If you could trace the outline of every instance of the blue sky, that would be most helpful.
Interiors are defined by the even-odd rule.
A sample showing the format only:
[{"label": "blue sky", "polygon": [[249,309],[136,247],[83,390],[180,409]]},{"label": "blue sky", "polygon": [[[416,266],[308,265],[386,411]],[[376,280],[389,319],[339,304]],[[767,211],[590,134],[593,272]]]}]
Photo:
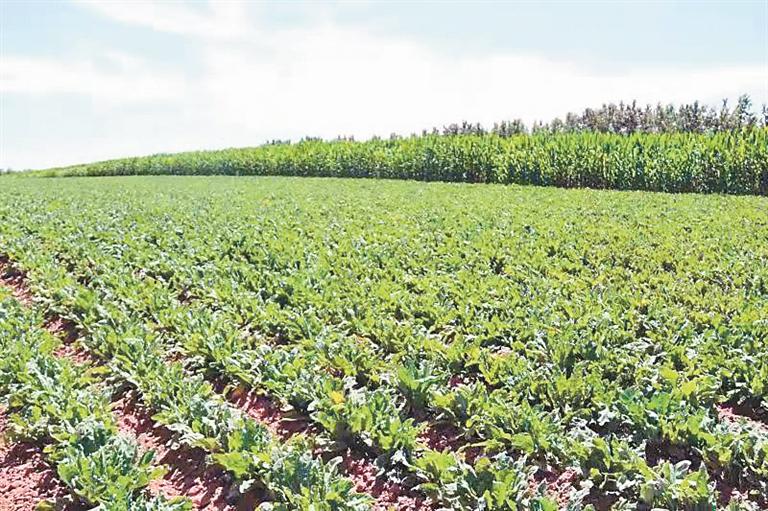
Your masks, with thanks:
[{"label": "blue sky", "polygon": [[345,134],[365,138],[373,134],[408,133],[465,119],[491,125],[493,121],[520,117],[529,122],[612,101],[637,99],[643,102],[680,102],[698,99],[713,104],[746,91],[758,105],[768,101],[768,1],[690,2],[286,2],[26,1],[0,0],[0,168],[34,168],[157,152],[256,145],[270,139]]}]

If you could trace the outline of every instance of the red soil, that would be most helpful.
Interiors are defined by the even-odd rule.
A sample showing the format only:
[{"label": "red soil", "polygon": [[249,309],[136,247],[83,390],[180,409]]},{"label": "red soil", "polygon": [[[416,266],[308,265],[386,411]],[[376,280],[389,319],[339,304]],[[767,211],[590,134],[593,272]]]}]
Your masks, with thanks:
[{"label": "red soil", "polygon": [[[362,454],[348,449],[342,456],[341,471],[355,483],[357,491],[371,495],[375,500],[373,511],[388,511],[392,509],[399,511],[424,511],[432,509],[430,501],[413,491],[378,474],[378,470],[371,460]],[[264,424],[277,436],[285,440],[296,434],[305,434],[314,435],[319,433],[319,428],[307,417],[285,411],[270,397],[259,394],[255,390],[238,387],[226,393],[228,401],[252,418]],[[219,392],[223,391],[224,385],[221,381],[213,383]]]},{"label": "red soil", "polygon": [[[155,424],[151,417],[151,413],[141,406],[134,394],[129,393],[114,403],[114,414],[121,432],[135,438],[143,449],[155,451],[155,463],[166,467],[168,471],[163,478],[152,481],[149,486],[149,490],[153,495],[161,494],[167,497],[187,496],[198,511],[242,511],[254,509],[261,500],[253,493],[241,495],[228,474],[223,470],[206,464],[206,453],[202,449],[173,448],[173,434],[168,430]],[[96,365],[100,362],[96,357],[75,343],[78,336],[76,325],[59,317],[53,317],[45,324],[48,331],[64,340],[64,344],[58,348],[55,354],[60,357],[64,357],[78,364]]]},{"label": "red soil", "polygon": [[[285,440],[297,434],[318,434],[319,428],[311,422],[309,418],[293,413],[284,411],[279,404],[269,397],[263,395],[252,389],[246,389],[242,387],[237,387],[226,392],[226,399],[248,416],[267,426],[270,430],[280,438]],[[225,386],[222,382],[218,381],[213,383],[217,391],[222,392]]]},{"label": "red soil", "polygon": [[54,351],[54,355],[59,358],[65,358],[79,366],[95,366],[99,364],[99,360],[92,354],[77,344],[63,344]]},{"label": "red soil", "polygon": [[583,504],[590,504],[598,511],[610,511],[614,505],[619,499],[615,494],[606,494],[596,486],[593,486],[589,495],[584,499]]},{"label": "red soil", "polygon": [[466,375],[454,374],[450,378],[447,385],[451,388],[455,388],[461,385],[467,385],[472,382],[472,378]]},{"label": "red soil", "polygon": [[371,495],[375,500],[372,510],[377,511],[388,511],[393,509],[399,511],[427,511],[437,508],[429,499],[424,497],[396,482],[378,475],[378,468],[368,459],[358,453],[347,450],[342,456],[342,462],[340,466],[344,472],[355,483],[357,491]]},{"label": "red soil", "polygon": [[61,339],[64,343],[69,344],[73,343],[79,337],[76,325],[70,321],[57,316],[53,316],[48,319],[45,324],[45,328],[53,335]]},{"label": "red soil", "polygon": [[[206,453],[202,449],[174,448],[172,432],[154,423],[149,412],[141,406],[133,393],[129,392],[114,403],[113,409],[121,432],[134,437],[143,449],[156,451],[155,461],[169,469],[163,478],[152,482],[149,491],[169,497],[188,496],[196,509],[202,511],[236,511],[254,509],[264,498],[254,492],[241,496],[230,476],[220,468],[206,465]],[[356,484],[356,489],[375,497],[374,511],[426,511],[436,508],[434,503],[410,489],[381,475],[372,461],[361,454],[347,450],[343,456],[341,467]],[[298,434],[318,434],[319,428],[306,417],[287,413],[273,400],[252,390],[238,387],[227,392],[227,399],[247,415],[264,424],[275,434],[284,440]],[[73,343],[79,337],[75,324],[56,315],[46,323],[46,330],[64,340],[64,344],[55,353],[81,364],[98,362],[93,356]],[[454,450],[466,444],[455,427],[443,425],[428,427],[421,439],[431,448]],[[0,281],[9,287],[20,302],[30,306],[34,298],[26,285],[24,274],[14,269],[7,258],[0,256]],[[482,451],[474,448],[467,451],[467,458],[471,461]],[[179,296],[180,303],[188,303],[193,297],[183,291]],[[227,385],[215,380],[214,386],[222,393]],[[453,386],[468,382],[460,377],[451,381]],[[9,511],[27,508],[8,507]],[[0,511],[6,511],[6,507],[0,504]]]},{"label": "red soil", "polygon": [[563,471],[540,469],[532,478],[530,486],[531,490],[535,490],[543,481],[546,486],[546,494],[557,502],[559,508],[564,509],[567,507],[571,494],[577,486],[579,479],[582,477],[577,469],[569,468]]},{"label": "red soil", "polygon": [[[716,480],[716,487],[719,494],[719,504],[725,507],[731,499],[742,501],[751,501],[757,504],[760,509],[768,509],[768,495],[764,494],[755,481],[741,478],[736,482],[718,473]],[[748,404],[722,405],[717,408],[719,419],[727,424],[736,424],[742,422],[755,431],[768,435],[768,413],[764,410]]]},{"label": "red soil", "polygon": [[166,428],[158,425],[152,420],[150,412],[140,405],[135,394],[129,391],[114,403],[114,411],[120,431],[135,438],[142,448],[155,451],[155,462],[166,466],[168,470],[164,477],[151,483],[149,489],[154,494],[161,494],[168,497],[187,496],[192,500],[195,509],[202,511],[242,511],[255,509],[264,499],[254,491],[244,495],[240,495],[230,475],[220,468],[206,464],[206,453],[201,449],[174,446],[174,434]]},{"label": "red soil", "polygon": [[467,463],[473,463],[483,452],[482,447],[475,447],[471,446],[458,427],[449,423],[429,423],[420,436],[421,441],[429,448],[434,450],[441,451],[448,450],[454,452],[463,451]]},{"label": "red soil", "polygon": [[25,305],[29,306],[33,304],[33,296],[28,288],[26,284],[26,277],[24,273],[14,268],[10,261],[6,256],[0,255],[0,282],[11,290],[13,296],[20,302]]},{"label": "red soil", "polygon": [[56,509],[62,511],[78,511],[84,508],[75,503],[65,487],[57,478],[54,470],[47,464],[39,447],[29,443],[15,442],[7,443],[3,440],[7,427],[7,418],[3,410],[0,410],[0,511],[34,511],[37,505],[42,501],[48,501],[55,504]]},{"label": "red soil", "polygon": [[[77,328],[75,324],[58,316],[52,316],[45,323],[46,330],[63,341],[65,343],[54,353],[60,357],[72,359],[75,363],[82,364],[94,361],[93,357],[81,348],[72,345],[78,336]],[[14,297],[20,302],[28,307],[34,305],[34,298],[27,284],[25,273],[15,269],[6,256],[0,256],[0,283],[10,289]]]},{"label": "red soil", "polygon": [[749,427],[768,435],[768,413],[763,410],[744,404],[739,405],[724,405],[718,406],[718,416],[723,422],[730,423],[737,423],[743,420]]},{"label": "red soil", "polygon": [[[192,500],[195,509],[202,511],[234,511],[254,509],[261,500],[254,494],[240,495],[227,473],[221,469],[207,466],[205,452],[200,449],[172,448],[173,434],[165,428],[159,427],[152,421],[150,413],[139,406],[134,395],[127,395],[113,404],[120,431],[136,438],[138,443],[146,450],[153,449],[156,454],[155,462],[166,466],[170,470],[163,478],[152,482],[148,490],[154,494],[162,494],[168,497],[187,496]],[[16,444],[9,449],[4,449],[0,443],[0,511],[32,511],[39,500],[50,500],[66,493],[56,479],[54,473],[44,462],[40,449],[26,444]],[[63,340],[63,345],[56,350],[56,356],[69,359],[78,364],[94,364],[99,362],[94,356],[75,344],[79,335],[75,323],[55,315],[46,322],[45,327],[49,332]],[[15,269],[6,256],[0,256],[0,283],[10,288],[13,294],[22,304],[30,306],[34,303],[32,294],[27,286],[25,274]]]},{"label": "red soil", "polygon": [[[45,460],[40,446],[25,442],[6,442],[4,438],[7,428],[7,418],[3,410],[0,410],[0,511],[33,511],[41,501],[48,501],[54,504],[57,510],[73,511],[82,508],[69,493],[64,485],[57,478],[55,471]],[[14,297],[22,304],[30,306],[34,303],[33,296],[27,286],[24,273],[14,268],[7,257],[0,255],[0,283],[10,289]]]},{"label": "red soil", "polygon": [[425,430],[421,433],[420,438],[430,449],[441,451],[448,449],[454,452],[467,443],[463,437],[460,429],[453,425],[448,423],[432,423],[427,426]]},{"label": "red soil", "polygon": [[651,440],[646,443],[645,458],[649,465],[654,466],[666,461],[673,463],[677,463],[681,461],[687,460],[691,461],[691,468],[696,471],[700,466],[702,462],[701,455],[689,446],[675,445],[663,440]]},{"label": "red soil", "polygon": [[744,502],[751,502],[757,505],[759,509],[768,509],[768,496],[764,495],[760,495],[758,490],[754,490],[759,493],[750,493],[750,490],[741,489],[741,490],[735,488],[720,478],[716,483],[716,489],[719,495],[718,500],[718,504],[724,508],[728,506],[731,501]]}]

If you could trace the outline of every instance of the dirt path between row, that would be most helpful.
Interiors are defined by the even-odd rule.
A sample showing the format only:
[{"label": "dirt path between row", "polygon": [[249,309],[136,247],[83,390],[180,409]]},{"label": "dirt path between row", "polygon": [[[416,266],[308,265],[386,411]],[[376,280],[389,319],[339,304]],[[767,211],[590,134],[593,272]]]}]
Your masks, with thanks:
[{"label": "dirt path between row", "polygon": [[[148,489],[151,494],[169,497],[188,496],[197,511],[242,511],[254,509],[260,500],[252,494],[240,495],[225,472],[207,465],[205,454],[202,450],[174,446],[172,433],[153,422],[150,413],[142,408],[133,393],[127,392],[114,403],[113,412],[120,431],[128,436],[135,438],[142,448],[155,450],[155,461],[168,469],[164,477],[151,483]],[[59,481],[53,468],[48,465],[39,446],[30,443],[15,442],[8,444],[0,444],[0,511],[33,511],[41,501],[51,501],[57,511],[81,511],[82,506],[75,504],[65,485]],[[47,319],[45,327],[51,334],[62,340],[62,345],[55,351],[56,356],[67,359],[80,366],[97,366],[100,360],[80,345],[76,325],[55,315]],[[13,267],[7,258],[0,256],[0,284],[9,289],[16,300],[28,307],[34,306],[34,296],[27,286],[25,274]],[[8,426],[6,414],[0,410],[0,442]]]},{"label": "dirt path between row", "polygon": [[[355,489],[359,492],[369,494],[374,500],[371,511],[431,511],[437,506],[428,498],[396,481],[388,478],[380,472],[370,457],[353,449],[347,449],[340,454],[342,460],[340,470],[355,483]],[[279,438],[287,439],[296,434],[312,435],[319,433],[319,428],[308,418],[295,413],[291,414],[282,411],[278,403],[252,389],[245,389],[241,387],[227,391],[222,382],[214,382],[214,387],[220,392],[224,393],[228,401],[250,417],[264,424]]]},{"label": "dirt path between row", "polygon": [[59,481],[53,468],[46,462],[40,447],[31,443],[21,442],[9,442],[4,439],[9,428],[8,415],[5,410],[0,409],[0,511],[34,511],[40,502],[47,501],[53,504],[55,509],[59,511],[81,511],[83,508],[75,503],[69,495],[67,488]]},{"label": "dirt path between row", "polygon": [[[172,432],[154,422],[149,411],[141,405],[140,399],[135,392],[128,390],[113,403],[113,412],[121,432],[136,439],[142,448],[155,451],[157,463],[165,466],[169,470],[161,479],[153,481],[148,488],[150,492],[168,497],[187,496],[197,511],[250,511],[266,499],[256,490],[241,495],[237,490],[237,483],[222,469],[208,464],[204,450],[177,445]],[[356,490],[371,495],[374,500],[373,511],[428,511],[435,508],[431,501],[398,483],[380,475],[372,460],[348,449],[342,456],[341,470],[355,483]],[[241,390],[226,392],[226,399],[245,414],[265,425],[279,438],[286,439],[297,433],[313,435],[319,432],[309,419],[290,417],[272,400],[253,391]],[[79,365],[97,365],[101,362],[79,344],[76,325],[59,317],[49,317],[45,325],[46,329],[64,342],[55,354]],[[16,299],[27,307],[34,307],[34,296],[28,286],[25,273],[15,268],[7,257],[0,256],[0,283],[9,288]],[[224,385],[217,386],[220,392],[224,392]],[[1,505],[0,511],[7,511]]]}]

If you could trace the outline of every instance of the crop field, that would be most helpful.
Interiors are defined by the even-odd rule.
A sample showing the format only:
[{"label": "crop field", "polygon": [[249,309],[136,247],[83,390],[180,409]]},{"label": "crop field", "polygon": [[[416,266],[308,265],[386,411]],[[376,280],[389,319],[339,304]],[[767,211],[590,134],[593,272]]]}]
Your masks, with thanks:
[{"label": "crop field", "polygon": [[[0,176],[0,510],[179,511],[183,510],[422,511],[444,509],[461,511],[650,510],[768,510],[768,197],[539,188],[531,186],[295,177],[162,176],[37,178]],[[713,190],[759,193],[765,148],[733,151],[752,161],[746,180],[711,181]],[[685,173],[679,189],[708,185]]]},{"label": "crop field", "polygon": [[42,176],[183,175],[274,175],[330,177],[368,177],[452,182],[522,184],[581,188],[768,195],[768,127],[755,126],[714,133],[650,133],[633,131],[616,133],[583,132],[518,134],[506,136],[491,133],[447,135],[428,134],[384,140],[303,140],[297,143],[273,143],[256,147],[157,155],[113,160],[37,171]]}]

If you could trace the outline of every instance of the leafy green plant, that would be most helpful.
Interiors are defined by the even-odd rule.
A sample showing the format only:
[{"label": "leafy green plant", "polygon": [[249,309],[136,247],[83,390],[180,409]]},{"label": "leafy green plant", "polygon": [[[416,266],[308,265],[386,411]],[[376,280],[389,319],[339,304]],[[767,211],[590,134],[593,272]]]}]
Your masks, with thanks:
[{"label": "leafy green plant", "polygon": [[642,501],[655,507],[662,506],[673,511],[680,509],[712,509],[716,504],[713,499],[714,492],[710,486],[706,471],[700,470],[693,472],[689,471],[690,461],[682,461],[675,464],[666,462],[654,470],[656,476],[642,484],[640,491]]},{"label": "leafy green plant", "polygon": [[[0,329],[7,328],[0,361],[0,399],[11,406],[12,430],[30,438],[52,440],[93,415],[110,424],[102,373],[77,372],[40,357],[56,348],[56,340],[29,327],[48,311],[67,316],[83,334],[81,342],[107,362],[111,381],[134,388],[145,406],[185,444],[203,448],[243,484],[267,491],[279,506],[325,499],[301,483],[332,473],[327,460],[346,447],[378,457],[380,476],[406,484],[418,479],[423,490],[450,500],[456,485],[472,503],[510,473],[476,464],[501,454],[543,471],[577,471],[579,485],[616,500],[620,510],[643,505],[641,488],[686,496],[690,484],[667,483],[660,467],[687,458],[710,480],[755,490],[748,500],[756,503],[768,476],[766,435],[754,418],[734,419],[733,410],[751,408],[758,419],[766,407],[764,377],[768,362],[766,215],[764,198],[651,194],[401,182],[263,178],[252,180],[157,178],[145,179],[61,180],[13,179],[0,188],[0,247],[25,275],[41,311],[28,320],[16,309],[0,309]],[[300,415],[315,426],[307,444],[284,444],[229,405],[208,381],[212,379],[243,391],[266,394],[290,417]],[[444,140],[434,141],[435,161],[453,164],[420,169],[423,179],[450,176],[473,158],[501,157],[492,139],[459,138],[457,155]],[[692,177],[684,158],[699,158],[699,137],[681,137],[662,174],[643,174],[658,187],[671,175],[682,190]],[[316,449],[319,473],[270,478],[276,461],[304,455]],[[549,156],[514,155],[529,160],[518,171],[586,183],[550,166],[535,167]],[[600,165],[614,179],[629,179],[639,162],[614,155]],[[564,166],[572,149],[559,149],[553,136],[530,142],[516,141],[532,151],[553,150]],[[427,445],[454,449],[444,471],[419,465],[434,455]],[[351,148],[324,161],[338,173],[354,158]],[[321,487],[333,493],[349,483],[339,473]],[[598,136],[583,142],[613,144],[620,153],[625,142]],[[472,166],[474,179],[505,167]],[[381,145],[371,159],[400,157]],[[752,146],[743,150],[754,167],[762,162]],[[311,172],[316,160],[306,159],[296,170]],[[489,503],[506,499],[490,490]]]}]

